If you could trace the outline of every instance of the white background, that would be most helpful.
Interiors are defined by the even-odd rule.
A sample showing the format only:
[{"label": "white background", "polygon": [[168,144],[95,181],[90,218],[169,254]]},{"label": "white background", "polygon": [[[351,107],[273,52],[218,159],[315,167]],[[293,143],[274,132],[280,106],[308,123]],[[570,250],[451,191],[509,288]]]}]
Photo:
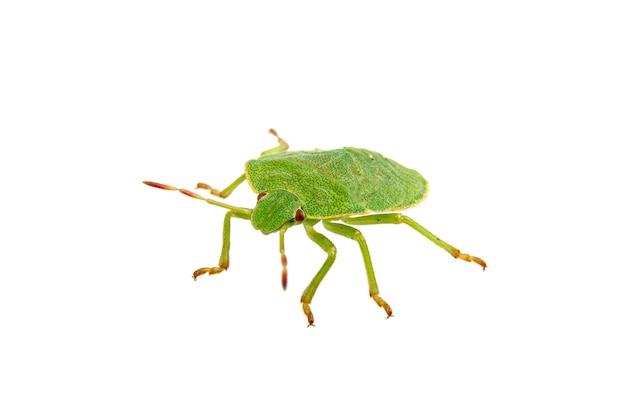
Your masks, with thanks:
[{"label": "white background", "polygon": [[[265,2],[213,6],[200,2],[6,2],[0,8],[0,171],[2,179],[0,277],[0,415],[312,415],[480,415],[484,416],[625,415],[626,409],[624,226],[625,15],[614,2],[431,2],[427,3]],[[354,146],[373,149],[419,171],[431,182],[428,200],[406,213],[453,245],[490,263],[486,271],[453,258],[406,226],[364,226],[381,291],[396,313],[389,321],[370,299],[357,243],[332,235],[339,256],[312,303],[317,327],[307,329],[298,298],[326,256],[298,227],[286,234],[290,277],[288,292],[281,291],[278,235],[263,236],[244,221],[233,220],[231,267],[226,273],[193,281],[191,271],[218,263],[224,210],[181,195],[143,186],[145,179],[192,189],[199,180],[223,188],[242,173],[244,161],[275,145],[268,128],[273,127],[296,149]],[[229,199],[234,204],[251,207],[256,199],[244,183]]]}]

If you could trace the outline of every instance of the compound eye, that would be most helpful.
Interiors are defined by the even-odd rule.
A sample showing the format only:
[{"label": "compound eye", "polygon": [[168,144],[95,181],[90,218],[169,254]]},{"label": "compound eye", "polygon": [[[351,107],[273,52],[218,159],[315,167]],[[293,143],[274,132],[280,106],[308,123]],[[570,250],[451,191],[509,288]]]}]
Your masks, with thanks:
[{"label": "compound eye", "polygon": [[267,195],[267,193],[266,192],[262,192],[257,195],[257,201],[261,200],[261,199]]},{"label": "compound eye", "polygon": [[295,213],[295,215],[294,217],[297,222],[301,222],[305,219],[305,215],[304,211],[300,208],[298,208]]}]

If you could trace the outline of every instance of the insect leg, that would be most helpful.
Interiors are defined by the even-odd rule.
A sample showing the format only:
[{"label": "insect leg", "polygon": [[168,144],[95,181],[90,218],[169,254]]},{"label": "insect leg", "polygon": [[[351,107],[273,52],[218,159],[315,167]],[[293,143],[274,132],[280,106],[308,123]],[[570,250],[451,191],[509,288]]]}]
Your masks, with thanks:
[{"label": "insect leg", "polygon": [[[231,184],[223,190],[216,189],[205,183],[198,183],[195,189],[204,189],[209,190],[211,194],[222,198],[227,198],[234,190],[238,186],[246,179],[246,175],[244,173],[239,177]],[[289,146],[277,133],[274,129],[270,129],[269,133],[273,135],[278,139],[279,145],[273,148],[266,150],[261,153],[261,156],[279,153],[287,150]]]},{"label": "insect leg", "polygon": [[480,265],[484,271],[487,266],[486,262],[477,257],[463,253],[458,249],[437,237],[418,223],[411,219],[410,217],[395,213],[388,213],[386,214],[377,214],[358,217],[352,217],[342,218],[341,220],[349,224],[358,225],[381,224],[406,224],[449,253],[455,258],[461,259],[468,262],[474,262]]},{"label": "insect leg", "polygon": [[243,174],[234,181],[234,182],[222,190],[218,190],[205,183],[198,183],[195,189],[203,189],[210,190],[211,194],[222,198],[227,198],[234,190],[238,186],[245,180],[246,176],[247,175]]},{"label": "insect leg", "polygon": [[387,318],[392,317],[392,310],[388,304],[379,296],[379,291],[373,268],[369,250],[365,239],[362,234],[358,229],[345,225],[334,223],[328,220],[323,220],[323,224],[326,229],[334,233],[344,236],[353,240],[357,241],[360,247],[365,265],[366,272],[368,280],[369,290],[370,295],[379,307],[383,307],[387,314]]},{"label": "insect leg", "polygon": [[269,128],[269,133],[273,135],[278,139],[279,145],[275,147],[262,152],[261,155],[262,156],[279,153],[288,150],[289,146],[287,142],[286,142],[279,136],[275,130],[271,128],[270,130]]},{"label": "insect leg", "polygon": [[205,273],[209,275],[216,274],[228,269],[229,265],[230,234],[230,221],[232,217],[250,220],[250,214],[233,211],[228,211],[225,216],[223,227],[223,240],[221,254],[219,260],[219,266],[215,267],[207,267],[196,270],[193,274],[193,279],[196,280],[198,276],[205,274]]},{"label": "insect leg", "polygon": [[332,242],[326,237],[313,229],[313,225],[317,222],[315,221],[308,222],[306,219],[303,224],[306,232],[310,239],[320,246],[327,254],[327,259],[302,294],[301,301],[304,312],[308,319],[309,326],[314,326],[314,317],[309,306],[315,293],[321,282],[331,267],[335,260],[336,256],[336,248]]}]

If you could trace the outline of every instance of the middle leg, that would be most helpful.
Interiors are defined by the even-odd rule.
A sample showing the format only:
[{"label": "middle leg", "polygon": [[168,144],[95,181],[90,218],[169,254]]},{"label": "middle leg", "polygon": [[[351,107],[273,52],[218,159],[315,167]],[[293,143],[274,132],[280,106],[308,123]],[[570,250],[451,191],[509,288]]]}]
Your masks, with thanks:
[{"label": "middle leg", "polygon": [[313,225],[318,222],[316,221],[305,220],[303,224],[308,237],[321,247],[327,254],[327,259],[302,294],[301,301],[304,312],[308,319],[309,327],[314,325],[314,318],[311,310],[310,305],[317,289],[334,262],[336,257],[336,248],[332,242],[326,237],[320,233],[314,230]]},{"label": "middle leg", "polygon": [[345,225],[332,222],[328,220],[323,220],[323,224],[326,229],[332,232],[346,237],[356,241],[359,245],[365,265],[369,288],[369,294],[379,307],[383,308],[387,314],[387,318],[392,317],[392,310],[388,304],[379,296],[379,291],[372,264],[370,253],[365,239],[362,234],[358,229]]}]

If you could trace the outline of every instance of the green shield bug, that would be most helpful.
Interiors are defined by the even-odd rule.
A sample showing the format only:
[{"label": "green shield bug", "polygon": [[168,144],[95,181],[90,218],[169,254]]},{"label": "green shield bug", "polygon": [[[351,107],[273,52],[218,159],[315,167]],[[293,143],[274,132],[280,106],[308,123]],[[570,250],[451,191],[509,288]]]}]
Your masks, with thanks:
[{"label": "green shield bug", "polygon": [[194,192],[163,184],[145,181],[146,185],[166,190],[179,191],[186,195],[227,209],[223,225],[222,248],[218,266],[201,268],[192,273],[195,281],[199,275],[220,273],[229,267],[230,223],[233,217],[251,221],[253,227],[265,234],[279,232],[279,247],[282,264],[282,287],[287,288],[287,260],[284,247],[284,234],[290,227],[302,224],[309,238],[326,252],[327,258],[302,294],[301,303],[310,327],[315,323],[310,306],[315,292],[336,259],[336,248],[328,238],[313,228],[319,221],[330,232],[355,240],[359,245],[364,262],[369,288],[369,293],[378,306],[385,310],[388,318],[392,316],[392,309],[380,296],[366,240],[354,225],[395,224],[406,224],[449,253],[455,258],[477,263],[485,269],[487,265],[482,259],[464,253],[440,239],[412,219],[397,212],[415,206],[427,197],[428,183],[417,171],[405,167],[378,153],[364,149],[347,148],[325,151],[320,150],[287,152],[288,144],[271,128],[270,133],[278,139],[279,145],[261,153],[260,157],[246,162],[245,172],[231,184],[221,191],[203,183],[198,183],[197,188],[208,190],[212,195],[222,198],[228,197],[246,179],[253,192],[257,193],[257,202],[254,209],[233,206],[222,202],[204,197]]}]

